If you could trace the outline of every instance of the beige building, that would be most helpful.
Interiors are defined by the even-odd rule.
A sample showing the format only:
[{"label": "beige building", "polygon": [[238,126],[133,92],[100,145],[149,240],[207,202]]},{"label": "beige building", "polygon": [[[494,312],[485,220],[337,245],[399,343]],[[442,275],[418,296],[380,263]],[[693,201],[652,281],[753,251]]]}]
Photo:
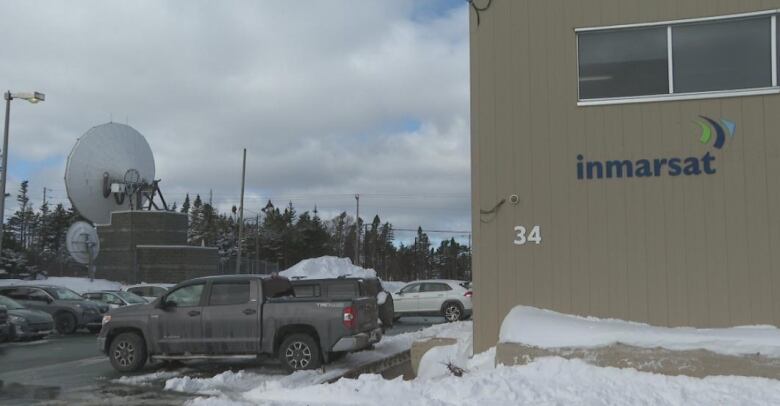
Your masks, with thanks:
[{"label": "beige building", "polygon": [[495,345],[502,319],[514,305],[523,304],[569,313],[617,318],[668,326],[723,326],[780,323],[780,88],[778,84],[777,18],[778,0],[489,0],[474,0],[470,23],[471,46],[472,188],[473,213],[476,351]]}]

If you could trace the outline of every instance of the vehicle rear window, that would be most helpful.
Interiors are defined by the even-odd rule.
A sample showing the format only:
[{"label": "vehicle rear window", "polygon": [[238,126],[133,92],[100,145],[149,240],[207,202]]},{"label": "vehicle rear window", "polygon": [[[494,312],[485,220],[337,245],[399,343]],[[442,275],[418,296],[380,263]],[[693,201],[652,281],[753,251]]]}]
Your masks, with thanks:
[{"label": "vehicle rear window", "polygon": [[245,281],[243,282],[222,282],[212,284],[210,297],[209,300],[209,305],[228,305],[243,304],[249,302],[250,292],[250,281]]},{"label": "vehicle rear window", "polygon": [[295,297],[301,298],[312,297],[318,297],[321,295],[320,288],[319,284],[311,284],[309,285],[295,285],[293,286],[295,294]]},{"label": "vehicle rear window", "polygon": [[328,284],[328,297],[348,297],[350,298],[358,296],[357,288],[357,284],[353,282],[349,281],[350,282],[336,282]]},{"label": "vehicle rear window", "polygon": [[422,289],[423,292],[436,292],[452,290],[452,288],[446,284],[440,283],[425,283],[427,284],[423,284]]}]

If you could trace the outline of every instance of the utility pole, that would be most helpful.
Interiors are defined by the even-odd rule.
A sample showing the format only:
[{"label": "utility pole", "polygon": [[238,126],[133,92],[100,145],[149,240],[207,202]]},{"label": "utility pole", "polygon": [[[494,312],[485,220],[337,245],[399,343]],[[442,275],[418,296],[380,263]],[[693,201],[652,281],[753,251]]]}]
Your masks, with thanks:
[{"label": "utility pole", "polygon": [[359,194],[355,194],[356,204],[356,215],[355,226],[356,236],[355,249],[355,265],[360,266],[359,248],[360,244],[360,240],[359,209]]},{"label": "utility pole", "polygon": [[213,189],[210,189],[209,192],[209,206],[211,206],[213,207],[212,199],[213,197]]},{"label": "utility pole", "polygon": [[245,180],[246,158],[246,148],[244,148],[243,153],[242,175],[241,188],[241,197],[239,209],[239,231],[237,244],[238,246],[237,251],[236,274],[241,273],[241,243],[243,236],[243,214],[244,198]]}]

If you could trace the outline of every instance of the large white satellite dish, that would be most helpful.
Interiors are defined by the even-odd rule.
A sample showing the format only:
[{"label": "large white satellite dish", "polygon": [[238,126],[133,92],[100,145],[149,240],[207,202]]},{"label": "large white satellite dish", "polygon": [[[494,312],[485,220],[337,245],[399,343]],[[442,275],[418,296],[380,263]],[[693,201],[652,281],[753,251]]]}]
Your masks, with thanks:
[{"label": "large white satellite dish", "polygon": [[66,247],[74,260],[82,264],[91,265],[98,255],[99,249],[99,240],[95,228],[87,222],[80,221],[72,224],[69,228],[66,234]]},{"label": "large white satellite dish", "polygon": [[[130,126],[117,123],[106,123],[92,128],[77,140],[67,160],[65,175],[65,183],[68,197],[80,214],[95,224],[109,224],[111,212],[133,209],[140,205],[142,193],[136,193],[143,188],[149,189],[152,184],[156,189],[155,174],[155,164],[152,151],[144,136]],[[138,201],[133,201],[134,196],[138,196]]]}]

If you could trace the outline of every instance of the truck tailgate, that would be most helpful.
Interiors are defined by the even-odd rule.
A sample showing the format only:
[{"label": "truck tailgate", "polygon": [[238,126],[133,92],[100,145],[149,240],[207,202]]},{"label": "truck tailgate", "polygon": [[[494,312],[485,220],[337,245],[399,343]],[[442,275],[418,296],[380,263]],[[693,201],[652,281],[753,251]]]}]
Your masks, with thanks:
[{"label": "truck tailgate", "polygon": [[356,309],[356,318],[358,322],[357,330],[361,332],[371,331],[372,330],[378,328],[378,307],[375,298],[367,297],[355,298],[353,301],[353,305]]}]

